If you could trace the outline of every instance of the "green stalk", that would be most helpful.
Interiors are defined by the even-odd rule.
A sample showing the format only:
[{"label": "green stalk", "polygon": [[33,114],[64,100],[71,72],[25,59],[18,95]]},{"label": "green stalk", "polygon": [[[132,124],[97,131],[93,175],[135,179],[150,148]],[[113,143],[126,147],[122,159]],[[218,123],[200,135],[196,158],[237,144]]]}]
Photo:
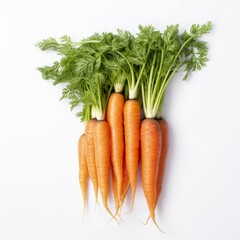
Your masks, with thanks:
[{"label": "green stalk", "polygon": [[132,66],[128,60],[121,52],[117,51],[118,54],[124,58],[124,59],[127,63],[129,67],[131,74],[131,83],[130,81],[127,77],[129,88],[129,90],[132,86],[133,84],[134,86],[135,78],[134,71]]},{"label": "green stalk", "polygon": [[80,115],[82,116],[81,119],[85,126],[86,126],[87,122],[91,119],[91,106],[89,105],[85,106],[82,107],[86,109],[84,109],[84,114]]},{"label": "green stalk", "polygon": [[97,117],[96,115],[98,121],[99,120],[103,120],[104,118],[104,116],[102,106],[101,97],[101,93],[100,86],[98,86],[98,112],[99,110]]},{"label": "green stalk", "polygon": [[191,35],[188,40],[184,42],[184,43],[179,50],[175,56],[171,64],[163,81],[160,88],[159,93],[156,100],[153,108],[153,112],[156,113],[160,103],[161,99],[166,88],[170,80],[179,68],[185,64],[185,61],[177,66],[175,68],[169,77],[170,71],[171,71],[173,66],[183,49],[186,45],[193,37]]},{"label": "green stalk", "polygon": [[[172,63],[169,68],[165,77],[162,85],[161,88],[164,86],[165,82],[167,79],[169,74],[172,69],[173,66],[175,62],[179,56],[181,52],[185,46],[193,37],[191,36],[188,40],[184,42],[184,43],[181,47],[178,52],[175,56],[174,61],[173,59]],[[161,89],[160,90],[161,92]]]},{"label": "green stalk", "polygon": [[[153,79],[153,75],[155,64],[156,58],[156,54],[154,54],[153,62],[151,67],[149,79],[148,83],[147,92],[147,100],[146,105],[145,103],[146,108],[144,108],[146,117],[149,118],[153,118],[153,117],[151,113],[151,99],[152,87]],[[142,100],[145,101],[145,99]]]},{"label": "green stalk", "polygon": [[146,66],[146,65],[149,55],[151,48],[152,42],[148,47],[148,49],[145,61],[142,67],[141,68],[139,75],[135,84],[134,82],[132,87],[131,85],[131,89],[129,86],[129,99],[136,99],[137,95],[138,88],[141,81],[141,78]]},{"label": "green stalk", "polygon": [[153,108],[155,97],[156,99],[157,90],[159,89],[160,81],[161,74],[163,62],[164,56],[164,48],[161,53],[161,57],[160,64],[157,77],[155,86],[153,92],[151,102],[151,108]]},{"label": "green stalk", "polygon": [[164,97],[164,93],[161,99],[160,104],[160,105],[156,114],[156,118],[158,119],[162,118],[163,114],[163,109]]},{"label": "green stalk", "polygon": [[182,67],[185,63],[183,64],[179,64],[174,70],[169,77],[166,82],[164,82],[161,86],[161,88],[158,95],[153,108],[153,115],[155,115],[156,116],[158,109],[160,105],[161,101],[162,98],[166,88],[171,79],[180,67]]},{"label": "green stalk", "polygon": [[143,102],[142,100],[143,104],[143,108],[146,109],[145,96],[144,87],[142,83],[141,88],[142,92],[142,96]]}]

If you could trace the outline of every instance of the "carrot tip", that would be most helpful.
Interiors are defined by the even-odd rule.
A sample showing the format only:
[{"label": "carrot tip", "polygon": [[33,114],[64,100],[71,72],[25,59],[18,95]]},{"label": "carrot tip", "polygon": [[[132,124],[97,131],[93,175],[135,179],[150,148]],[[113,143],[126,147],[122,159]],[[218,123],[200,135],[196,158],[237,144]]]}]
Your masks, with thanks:
[{"label": "carrot tip", "polygon": [[121,222],[125,222],[125,221],[118,212],[116,215],[117,217],[118,215],[118,217]]},{"label": "carrot tip", "polygon": [[143,225],[147,225],[150,218],[151,218],[150,214],[145,223],[142,221],[141,221]]},{"label": "carrot tip", "polygon": [[106,203],[104,203],[104,206],[107,212],[111,215],[112,219],[112,220],[116,220],[116,221],[120,226],[120,224],[116,217],[117,215],[117,213],[113,214]]},{"label": "carrot tip", "polygon": [[153,223],[155,224],[158,229],[159,230],[163,233],[165,234],[165,232],[160,228],[156,222],[156,221],[153,217],[152,219]]},{"label": "carrot tip", "polygon": [[99,202],[96,198],[95,209],[95,213],[99,216],[100,216],[97,212],[97,207],[100,212],[101,215],[102,213]]},{"label": "carrot tip", "polygon": [[120,202],[120,206],[118,215],[120,219],[120,220],[124,222],[124,221],[121,216],[122,214],[122,208],[123,204],[124,203]]},{"label": "carrot tip", "polygon": [[132,212],[134,207],[134,202],[136,190],[136,188],[135,188],[133,189],[132,190],[132,200],[130,201],[132,201],[131,205],[131,209],[130,212]]},{"label": "carrot tip", "polygon": [[155,219],[155,217],[152,217],[150,214],[145,223],[142,221],[141,221],[143,225],[147,225],[150,219],[152,218],[152,220],[155,225],[158,229],[159,230],[163,233],[165,234],[165,233],[158,225]]},{"label": "carrot tip", "polygon": [[117,212],[116,214],[122,222],[125,222],[125,220],[121,217],[122,211],[121,207],[119,210],[120,212],[119,213]]},{"label": "carrot tip", "polygon": [[86,211],[86,201],[84,201],[84,207],[83,211],[82,222],[84,222],[85,215]]},{"label": "carrot tip", "polygon": [[107,227],[110,223],[111,221],[115,220],[121,228],[122,226],[121,225],[116,218],[116,216],[114,217],[112,217],[107,223],[105,228],[107,228]]}]

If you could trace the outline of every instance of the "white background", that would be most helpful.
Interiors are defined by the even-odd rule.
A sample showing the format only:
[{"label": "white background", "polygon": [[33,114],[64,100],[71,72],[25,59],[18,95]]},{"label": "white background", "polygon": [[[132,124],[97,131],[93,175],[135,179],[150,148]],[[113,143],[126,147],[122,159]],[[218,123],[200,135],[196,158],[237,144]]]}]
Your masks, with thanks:
[{"label": "white background", "polygon": [[[239,125],[240,117],[239,40],[239,12],[238,1],[228,0],[201,1],[181,0],[164,1],[150,0],[92,1],[54,0],[28,1],[0,0],[0,160],[0,239],[9,240],[38,240],[116,239],[216,240],[240,240],[240,200]],[[78,183],[77,144],[78,137],[83,133],[84,127],[70,110],[67,101],[59,102],[61,87],[52,87],[51,82],[42,80],[36,68],[50,63],[57,58],[53,54],[42,52],[33,45],[48,36],[57,37],[67,34],[75,40],[79,40],[96,32],[113,31],[119,28],[136,32],[138,24],[151,24],[161,29],[170,24],[179,23],[182,29],[189,28],[192,23],[204,23],[209,20],[213,21],[214,29],[205,39],[209,44],[210,52],[207,67],[200,72],[192,74],[189,81],[183,82],[179,74],[169,86],[165,103],[165,115],[170,127],[170,148],[163,190],[159,204],[156,210],[157,220],[165,234],[158,231],[151,221],[146,227],[141,221],[145,221],[148,215],[147,207],[139,184],[135,202],[135,207],[132,213],[122,215],[125,220],[120,227],[114,222],[107,224],[109,216],[97,210],[95,214],[92,186],[89,189],[89,207],[83,223],[82,220],[82,200]],[[125,205],[125,212],[131,207],[129,196]]]}]

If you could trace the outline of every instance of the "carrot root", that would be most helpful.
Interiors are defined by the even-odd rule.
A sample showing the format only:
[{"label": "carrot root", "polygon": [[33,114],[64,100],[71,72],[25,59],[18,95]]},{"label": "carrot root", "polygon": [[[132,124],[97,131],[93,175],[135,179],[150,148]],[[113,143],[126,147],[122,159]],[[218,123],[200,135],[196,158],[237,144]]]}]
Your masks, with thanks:
[{"label": "carrot root", "polygon": [[161,149],[159,147],[161,143],[161,132],[159,124],[156,120],[152,119],[145,119],[141,125],[141,139],[142,161],[142,186],[143,190],[147,203],[150,213],[152,219],[156,226],[157,226],[155,219],[156,197],[157,192],[156,185],[159,164],[160,152]]},{"label": "carrot root", "polygon": [[139,158],[140,126],[140,106],[137,100],[129,100],[125,102],[124,109],[124,120],[125,142],[125,152],[127,171],[128,171],[129,183],[131,187],[132,193],[132,200],[132,205],[131,209],[133,209],[134,205],[134,200],[136,191],[137,181],[137,173]]},{"label": "carrot root", "polygon": [[117,198],[118,198],[120,202],[122,189],[123,173],[123,168],[124,146],[124,140],[123,119],[124,97],[121,93],[113,93],[110,97],[108,102],[107,111],[107,122],[109,123],[111,139],[112,144],[111,145],[111,160],[116,183]]},{"label": "carrot root", "polygon": [[109,190],[110,167],[111,164],[110,159],[111,155],[110,157],[111,142],[109,126],[107,122],[105,121],[98,121],[95,128],[94,136],[95,152],[95,156],[97,169],[97,173],[100,192],[102,199],[103,205],[106,210],[114,220],[115,220],[119,223],[117,219],[116,218],[116,214],[114,215],[109,208],[107,203]]},{"label": "carrot root", "polygon": [[90,178],[91,178],[93,185],[96,201],[97,203],[98,201],[98,180],[96,163],[95,154],[95,153],[94,134],[97,121],[94,119],[90,119],[92,120],[89,120],[86,126],[85,134],[86,136],[86,152],[87,164]]},{"label": "carrot root", "polygon": [[159,162],[159,167],[157,181],[156,185],[157,187],[156,200],[156,204],[157,206],[158,199],[161,193],[162,189],[163,180],[164,176],[166,162],[168,150],[168,126],[167,122],[163,119],[162,118],[157,120],[160,126],[162,137],[162,141],[160,146],[159,147],[161,148],[161,152]]},{"label": "carrot root", "polygon": [[86,156],[86,138],[85,134],[84,134],[80,136],[78,143],[78,151],[79,169],[79,181],[82,193],[84,207],[83,212],[83,219],[84,219],[86,207],[87,193],[87,185],[89,173],[88,172]]}]

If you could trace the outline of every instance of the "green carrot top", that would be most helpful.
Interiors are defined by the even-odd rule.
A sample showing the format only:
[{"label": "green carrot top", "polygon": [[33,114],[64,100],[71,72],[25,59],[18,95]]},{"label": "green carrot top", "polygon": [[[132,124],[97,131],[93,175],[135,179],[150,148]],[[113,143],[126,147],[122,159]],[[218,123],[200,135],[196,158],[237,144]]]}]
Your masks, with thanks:
[{"label": "green carrot top", "polygon": [[70,37],[66,36],[62,37],[59,42],[54,38],[45,39],[36,45],[42,50],[52,50],[61,56],[60,60],[55,62],[50,66],[39,67],[38,69],[41,73],[43,78],[49,80],[53,80],[53,84],[64,84],[61,100],[66,98],[70,100],[71,110],[77,106],[81,106],[81,110],[77,115],[81,117],[82,121],[86,122],[91,118],[104,119],[108,99],[112,91],[124,93],[126,99],[138,99],[142,101],[145,114],[147,118],[161,117],[163,102],[163,97],[168,84],[178,70],[182,69],[185,73],[183,80],[187,78],[192,71],[200,70],[206,65],[208,49],[207,43],[199,40],[202,36],[210,31],[212,27],[211,22],[201,25],[193,24],[189,32],[185,31],[180,35],[178,25],[172,25],[167,27],[165,31],[161,32],[157,30],[152,26],[139,26],[139,31],[135,37],[128,31],[118,30],[115,34],[109,33],[95,34],[79,42],[73,42]]}]

